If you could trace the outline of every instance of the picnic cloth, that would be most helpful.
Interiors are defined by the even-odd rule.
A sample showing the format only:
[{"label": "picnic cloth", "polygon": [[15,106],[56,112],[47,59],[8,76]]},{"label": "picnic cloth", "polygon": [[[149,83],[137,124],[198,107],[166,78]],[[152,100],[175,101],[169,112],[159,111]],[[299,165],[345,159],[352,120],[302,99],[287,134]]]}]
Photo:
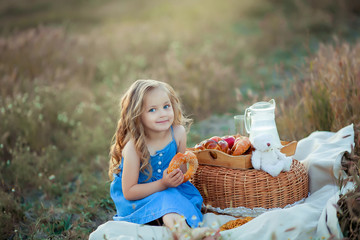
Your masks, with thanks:
[{"label": "picnic cloth", "polygon": [[[222,231],[221,235],[223,239],[291,239],[328,238],[333,236],[337,238],[342,238],[342,234],[337,219],[335,206],[339,197],[340,190],[343,194],[354,187],[350,181],[345,188],[340,189],[338,183],[339,179],[345,176],[345,172],[341,168],[341,159],[344,152],[351,152],[351,147],[354,143],[354,130],[352,124],[341,129],[337,132],[315,131],[307,137],[299,141],[297,147],[294,157],[305,165],[309,174],[309,195],[303,203],[284,209],[276,209],[264,213],[247,223],[239,227],[230,230]],[[89,239],[94,240],[106,239],[110,240],[121,239],[171,239],[171,233],[166,227],[160,226],[150,226],[118,221],[108,221],[98,227],[95,231],[90,234]],[[219,215],[211,213],[205,213],[203,221],[203,225],[216,229],[226,222],[236,218],[226,215]]]}]

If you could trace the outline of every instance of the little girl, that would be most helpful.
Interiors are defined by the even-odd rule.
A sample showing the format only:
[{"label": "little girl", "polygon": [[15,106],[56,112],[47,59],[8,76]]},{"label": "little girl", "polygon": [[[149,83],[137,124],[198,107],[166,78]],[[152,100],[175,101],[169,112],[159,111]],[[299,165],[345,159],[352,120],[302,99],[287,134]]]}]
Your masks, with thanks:
[{"label": "little girl", "polygon": [[209,228],[197,228],[202,221],[201,207],[202,203],[202,198],[198,190],[189,182],[182,183],[184,178],[183,171],[186,171],[186,166],[182,166],[182,169],[177,169],[168,174],[167,168],[171,160],[177,152],[186,152],[186,131],[184,126],[191,121],[184,117],[182,111],[178,97],[172,87],[165,83],[153,80],[137,80],[129,88],[121,100],[121,113],[110,154],[109,176],[112,181],[110,189],[110,193],[116,207],[117,213],[113,218],[114,220],[131,222],[141,224],[160,222],[172,230],[177,238],[182,238],[186,235],[194,238],[202,238],[212,232]]}]

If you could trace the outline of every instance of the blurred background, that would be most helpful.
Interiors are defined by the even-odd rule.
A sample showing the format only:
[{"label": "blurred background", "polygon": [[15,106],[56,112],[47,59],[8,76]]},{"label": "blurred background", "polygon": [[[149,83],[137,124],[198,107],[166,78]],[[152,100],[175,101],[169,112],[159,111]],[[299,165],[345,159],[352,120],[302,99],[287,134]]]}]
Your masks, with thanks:
[{"label": "blurred background", "polygon": [[236,0],[218,1],[120,0],[66,0],[58,1],[32,0],[0,1],[0,235],[2,239],[42,239],[85,238],[99,225],[111,219],[115,209],[109,195],[109,181],[107,175],[109,148],[119,114],[119,100],[125,89],[136,79],[156,79],[170,83],[179,94],[187,115],[194,119],[188,137],[188,148],[210,136],[234,134],[233,116],[244,112],[245,108],[258,101],[276,100],[276,121],[281,140],[300,140],[316,130],[336,131],[352,123],[358,127],[360,122],[360,30],[360,2],[351,0]]}]

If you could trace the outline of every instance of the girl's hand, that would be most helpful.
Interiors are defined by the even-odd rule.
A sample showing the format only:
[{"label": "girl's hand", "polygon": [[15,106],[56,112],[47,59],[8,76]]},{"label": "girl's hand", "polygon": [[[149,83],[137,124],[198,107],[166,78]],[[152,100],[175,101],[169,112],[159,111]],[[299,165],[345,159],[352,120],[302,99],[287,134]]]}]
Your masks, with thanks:
[{"label": "girl's hand", "polygon": [[172,187],[176,187],[183,183],[184,176],[183,172],[179,169],[175,169],[175,170],[168,174],[167,171],[167,169],[166,168],[163,172],[163,178],[159,181],[162,181],[162,184],[167,188]]}]

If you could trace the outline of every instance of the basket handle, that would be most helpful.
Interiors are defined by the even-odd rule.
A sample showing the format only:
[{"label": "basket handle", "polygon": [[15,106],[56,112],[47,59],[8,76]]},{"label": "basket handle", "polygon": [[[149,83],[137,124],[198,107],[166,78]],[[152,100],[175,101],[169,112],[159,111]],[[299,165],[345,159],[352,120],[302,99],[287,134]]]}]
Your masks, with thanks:
[{"label": "basket handle", "polygon": [[217,153],[212,151],[209,151],[209,154],[212,159],[215,160],[217,159]]}]

